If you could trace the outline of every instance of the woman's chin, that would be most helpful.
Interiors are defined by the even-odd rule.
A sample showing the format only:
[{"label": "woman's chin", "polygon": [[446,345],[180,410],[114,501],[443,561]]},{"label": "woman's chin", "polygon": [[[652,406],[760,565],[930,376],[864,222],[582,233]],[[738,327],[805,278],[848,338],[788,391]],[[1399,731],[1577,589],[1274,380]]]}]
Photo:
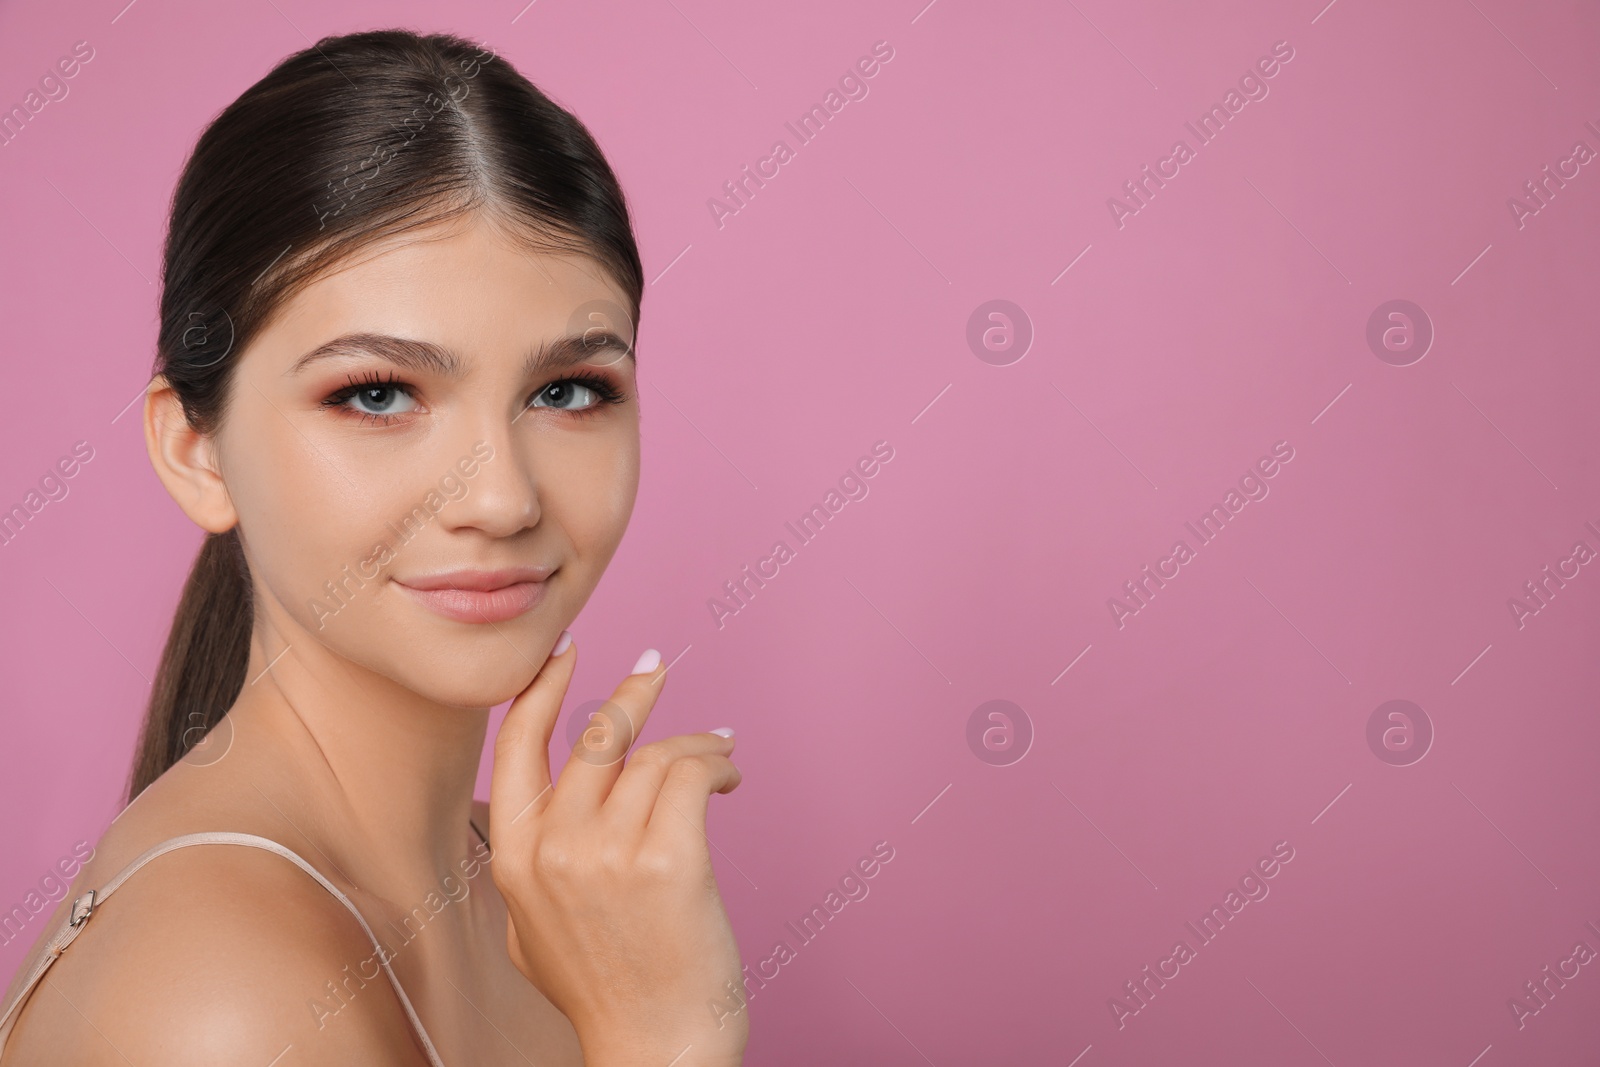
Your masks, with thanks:
[{"label": "woman's chin", "polygon": [[460,671],[442,670],[421,678],[412,678],[404,683],[420,695],[440,704],[458,708],[489,708],[508,702],[520,694],[531,682],[538,669],[524,660],[518,659],[515,664],[508,664],[501,668],[489,668],[479,671]]}]

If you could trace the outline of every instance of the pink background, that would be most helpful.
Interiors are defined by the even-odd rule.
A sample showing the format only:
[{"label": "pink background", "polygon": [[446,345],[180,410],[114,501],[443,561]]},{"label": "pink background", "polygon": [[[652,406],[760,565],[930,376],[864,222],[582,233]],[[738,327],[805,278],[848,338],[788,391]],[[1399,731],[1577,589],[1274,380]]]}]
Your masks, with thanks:
[{"label": "pink background", "polygon": [[[783,939],[796,953],[752,1000],[751,1064],[1557,1064],[1591,1062],[1600,1044],[1600,966],[1585,966],[1520,1030],[1507,1001],[1582,941],[1600,951],[1596,691],[1600,564],[1588,564],[1520,629],[1507,601],[1581,539],[1600,551],[1594,321],[1600,165],[1589,163],[1520,228],[1506,202],[1581,141],[1600,151],[1600,11],[1576,2],[1122,4],[830,3],[420,4],[97,2],[0,6],[0,106],[10,108],[80,39],[96,56],[0,155],[0,334],[10,391],[0,429],[0,504],[9,509],[79,439],[95,457],[0,555],[3,594],[0,907],[10,909],[78,839],[95,839],[114,815],[155,660],[200,537],[152,475],[133,408],[151,364],[163,215],[179,169],[204,122],[307,38],[395,24],[485,40],[592,127],[630,195],[649,284],[642,314],[645,474],[630,534],[575,630],[585,649],[571,704],[604,695],[647,645],[680,659],[646,736],[735,725],[744,786],[711,804],[718,878],[751,970]],[[1120,229],[1106,201],[1157,160],[1279,40],[1295,50],[1255,100]],[[1172,546],[1278,440],[1295,454],[1225,529],[1119,629],[1106,602]],[[1108,1003],[1177,942],[1278,841],[1295,857],[1122,1028]],[[1420,304],[1437,334],[1421,361],[1393,367],[1367,347],[1368,316],[1393,298]],[[1368,717],[1392,698],[1420,705],[1437,736],[1421,761],[1391,766],[1367,743]],[[1020,361],[992,366],[967,346],[968,317],[993,298],[1021,306],[1035,335]],[[881,439],[895,455],[813,543],[799,547],[786,529]],[[968,747],[968,719],[991,699],[1018,704],[1034,735],[1021,760],[991,766]],[[811,144],[785,130],[881,39],[895,54]],[[881,840],[895,856],[809,945],[788,928]],[[782,137],[797,155],[719,230],[706,202]],[[782,537],[797,555],[719,630],[707,602]],[[36,930],[0,950],[8,975]]]}]

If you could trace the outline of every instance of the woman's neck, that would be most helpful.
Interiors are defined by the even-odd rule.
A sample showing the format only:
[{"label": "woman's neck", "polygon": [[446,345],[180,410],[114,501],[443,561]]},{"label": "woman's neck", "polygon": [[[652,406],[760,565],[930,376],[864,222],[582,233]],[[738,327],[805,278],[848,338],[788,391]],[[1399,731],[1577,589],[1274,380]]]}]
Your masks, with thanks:
[{"label": "woman's neck", "polygon": [[437,703],[343,657],[303,633],[285,649],[282,639],[258,626],[242,691],[232,710],[234,744],[248,746],[249,774],[257,791],[355,883],[383,887],[389,892],[432,889],[441,872],[450,870],[475,840],[468,821],[487,728],[488,708],[458,708]]}]

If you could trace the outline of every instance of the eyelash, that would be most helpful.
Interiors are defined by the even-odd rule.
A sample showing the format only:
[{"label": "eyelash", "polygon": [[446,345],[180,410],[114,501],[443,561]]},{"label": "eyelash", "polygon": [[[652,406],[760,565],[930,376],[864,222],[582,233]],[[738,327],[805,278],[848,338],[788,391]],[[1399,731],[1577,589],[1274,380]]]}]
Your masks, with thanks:
[{"label": "eyelash", "polygon": [[[396,387],[414,397],[411,386],[395,377],[391,371],[386,378],[375,372],[368,372],[360,378],[347,376],[348,385],[340,388],[322,401],[323,406],[335,409],[344,408],[364,421],[381,421],[385,426],[401,416],[356,411],[346,408],[347,401],[363,390],[379,387]],[[592,390],[599,399],[589,407],[578,409],[561,409],[574,416],[587,417],[599,411],[603,405],[625,403],[629,397],[606,378],[587,375],[580,375],[555,380],[542,387],[535,397],[558,385],[578,385]]]}]

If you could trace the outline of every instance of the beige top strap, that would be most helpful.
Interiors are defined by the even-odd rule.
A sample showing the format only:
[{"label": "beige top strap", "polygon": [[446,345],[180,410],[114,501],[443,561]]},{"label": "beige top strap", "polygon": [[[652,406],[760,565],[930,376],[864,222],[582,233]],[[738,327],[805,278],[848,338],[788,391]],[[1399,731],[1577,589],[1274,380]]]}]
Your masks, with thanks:
[{"label": "beige top strap", "polygon": [[0,1055],[23,1005],[49,968],[78,935],[101,904],[136,871],[154,858],[179,848],[207,844],[233,844],[260,848],[277,854],[297,864],[350,911],[377,950],[377,957],[415,1031],[431,1067],[443,1067],[443,1063],[402,987],[389,965],[389,953],[376,937],[356,906],[317,870],[297,854],[275,841],[255,835],[235,832],[201,832],[171,838],[148,849],[125,867],[100,889],[87,892],[74,900],[69,918],[45,944],[44,953],[35,965],[0,1019]]}]

